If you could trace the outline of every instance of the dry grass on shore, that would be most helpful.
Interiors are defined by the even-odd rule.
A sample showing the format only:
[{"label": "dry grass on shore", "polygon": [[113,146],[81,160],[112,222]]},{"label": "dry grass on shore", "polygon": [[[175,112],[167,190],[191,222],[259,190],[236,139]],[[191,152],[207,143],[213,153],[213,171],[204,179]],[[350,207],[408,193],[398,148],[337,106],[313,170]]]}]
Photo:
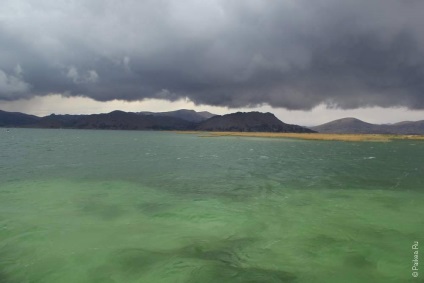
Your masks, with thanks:
[{"label": "dry grass on shore", "polygon": [[313,133],[279,133],[257,132],[212,132],[190,131],[178,131],[178,133],[187,134],[196,134],[200,137],[220,137],[224,136],[247,137],[275,138],[288,138],[310,140],[338,141],[350,141],[355,142],[364,141],[387,142],[393,140],[424,140],[424,135],[396,135],[374,134],[335,134]]}]

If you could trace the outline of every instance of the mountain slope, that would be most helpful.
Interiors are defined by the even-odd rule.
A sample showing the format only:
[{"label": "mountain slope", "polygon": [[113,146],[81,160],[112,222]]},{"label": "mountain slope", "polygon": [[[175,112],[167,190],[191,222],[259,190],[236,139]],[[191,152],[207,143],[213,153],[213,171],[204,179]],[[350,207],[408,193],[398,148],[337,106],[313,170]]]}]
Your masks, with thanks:
[{"label": "mountain slope", "polygon": [[424,134],[424,120],[420,120],[422,121],[413,121],[415,122],[407,121],[398,123],[390,125],[388,127],[393,133],[402,134]]},{"label": "mountain slope", "polygon": [[245,113],[239,112],[220,116],[205,112],[198,112],[183,109],[175,111],[156,113],[147,112],[143,113],[136,113],[117,111],[103,114],[81,115],[52,115],[41,117],[15,112],[8,112],[0,110],[0,127],[56,128],[96,129],[151,130],[190,130],[213,131],[270,132],[283,132],[306,133],[315,131],[323,133],[358,134],[420,134],[424,135],[424,120],[418,121],[405,121],[393,124],[376,125],[353,118],[344,118],[310,128],[310,129],[296,125],[285,124],[270,113],[250,112]]},{"label": "mountain slope", "polygon": [[351,134],[424,134],[424,120],[422,121],[411,122],[409,121],[400,122],[395,124],[381,124],[383,125],[367,123],[358,119],[352,118],[344,118],[342,119],[334,120],[334,121],[310,128],[318,132],[323,133]]},{"label": "mountain slope", "polygon": [[104,129],[127,130],[182,130],[191,129],[194,127],[193,123],[177,118],[165,116],[140,115],[135,113],[131,113],[120,111],[115,111],[105,114],[79,115],[52,115],[42,118],[38,124],[40,127],[47,128],[66,128],[89,129]]},{"label": "mountain slope", "polygon": [[206,111],[201,112],[197,112],[193,110],[182,109],[180,110],[164,112],[149,112],[145,111],[143,112],[139,112],[139,114],[147,115],[160,116],[165,116],[177,118],[191,122],[200,122],[215,116],[215,114],[210,113]]},{"label": "mountain slope", "polygon": [[36,116],[26,114],[17,112],[8,112],[0,110],[0,127],[17,127],[30,125],[36,123],[40,118]]},{"label": "mountain slope", "polygon": [[213,117],[217,115],[212,113],[211,113],[207,111],[200,111],[202,112],[198,112],[196,113],[205,119],[208,119]]},{"label": "mountain slope", "polygon": [[317,126],[310,128],[321,133],[346,133],[359,134],[372,133],[379,134],[390,133],[383,127],[379,127],[378,125],[370,124],[355,118],[344,118],[336,120]]},{"label": "mountain slope", "polygon": [[249,112],[246,113],[240,112],[219,116],[215,116],[207,120],[200,123],[196,128],[197,130],[206,131],[229,131],[252,132],[294,132],[303,133],[314,132],[309,129],[296,125],[285,124],[277,118],[271,113]]}]

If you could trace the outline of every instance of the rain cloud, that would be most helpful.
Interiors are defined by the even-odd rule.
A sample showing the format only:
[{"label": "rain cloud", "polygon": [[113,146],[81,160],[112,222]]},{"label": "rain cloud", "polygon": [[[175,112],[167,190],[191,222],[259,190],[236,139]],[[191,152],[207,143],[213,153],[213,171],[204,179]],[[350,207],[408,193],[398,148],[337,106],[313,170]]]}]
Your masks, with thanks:
[{"label": "rain cloud", "polygon": [[265,104],[290,109],[306,110],[323,103],[331,107],[350,109],[369,106],[393,107],[404,106],[413,109],[424,109],[424,16],[424,0],[283,0],[279,1],[241,0],[174,1],[170,0],[110,0],[58,1],[2,0],[0,6],[0,100],[14,100],[57,93],[69,96],[85,96],[100,101],[119,99],[129,101],[157,98],[171,101],[187,98],[198,104],[234,107],[246,107]]}]

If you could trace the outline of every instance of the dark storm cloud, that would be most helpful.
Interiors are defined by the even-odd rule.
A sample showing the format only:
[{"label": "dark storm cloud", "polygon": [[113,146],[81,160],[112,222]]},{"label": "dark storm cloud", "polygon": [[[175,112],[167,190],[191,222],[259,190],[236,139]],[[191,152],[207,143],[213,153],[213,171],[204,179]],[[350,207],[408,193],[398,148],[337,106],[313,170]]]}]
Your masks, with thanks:
[{"label": "dark storm cloud", "polygon": [[167,1],[163,0],[127,1],[52,1],[7,0],[0,3],[0,100],[11,100],[53,93],[60,93],[67,96],[86,96],[102,101],[117,99],[134,100],[157,98],[172,100],[187,97],[196,103],[234,107],[251,106],[265,103],[290,109],[309,109],[324,102],[331,107],[354,108],[366,106],[404,106],[424,110],[424,34],[422,30],[423,22],[424,1],[404,0],[345,0],[291,0],[271,1],[253,0]]}]

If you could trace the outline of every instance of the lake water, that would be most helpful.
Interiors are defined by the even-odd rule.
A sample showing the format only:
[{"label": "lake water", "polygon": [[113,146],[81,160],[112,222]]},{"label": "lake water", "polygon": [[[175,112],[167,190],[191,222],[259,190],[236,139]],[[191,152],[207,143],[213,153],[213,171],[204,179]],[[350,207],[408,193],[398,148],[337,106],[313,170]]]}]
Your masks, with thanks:
[{"label": "lake water", "polygon": [[179,282],[205,283],[258,282],[338,282],[423,282],[424,273],[417,278],[412,277],[413,242],[420,241],[424,256],[424,142],[417,141],[369,142],[340,142],[231,137],[203,138],[192,135],[160,132],[16,129],[0,129],[0,283],[40,282],[44,283]]}]

